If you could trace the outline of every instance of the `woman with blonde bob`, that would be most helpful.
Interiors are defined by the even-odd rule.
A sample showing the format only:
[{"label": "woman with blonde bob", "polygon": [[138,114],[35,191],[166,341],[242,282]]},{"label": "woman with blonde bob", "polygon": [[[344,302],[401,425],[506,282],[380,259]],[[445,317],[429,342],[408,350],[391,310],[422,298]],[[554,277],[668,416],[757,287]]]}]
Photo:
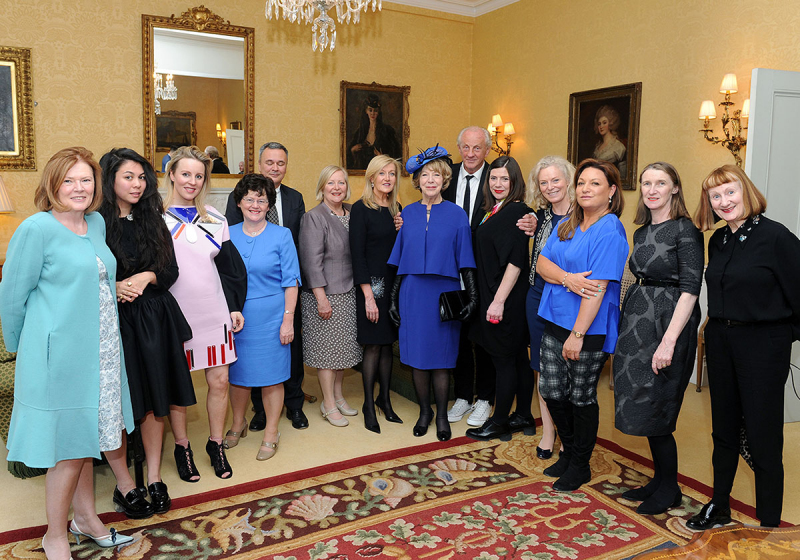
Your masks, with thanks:
[{"label": "woman with blonde bob", "polygon": [[351,205],[343,202],[351,196],[347,172],[339,166],[329,165],[322,170],[316,188],[316,199],[321,202],[302,217],[300,235],[300,259],[303,282],[302,300],[303,346],[304,361],[308,366],[317,368],[323,399],[320,408],[323,417],[333,426],[343,427],[349,424],[345,416],[357,416],[357,410],[349,406],[342,392],[344,369],[352,367],[362,360],[362,351],[357,341],[356,312],[356,292],[353,276],[349,235]]},{"label": "woman with blonde bob", "polygon": [[557,462],[543,471],[545,475],[559,478],[552,484],[555,491],[573,491],[591,479],[590,460],[596,440],[599,421],[599,410],[596,391],[600,372],[616,345],[619,314],[620,284],[629,248],[624,228],[619,220],[624,204],[617,167],[608,162],[588,158],[579,164],[575,174],[577,204],[571,213],[554,230],[537,261],[537,272],[547,281],[539,308],[539,314],[546,323],[542,340],[539,388],[552,416],[564,449]]},{"label": "woman with blonde bob", "polygon": [[[530,338],[530,366],[534,370],[537,386],[539,380],[541,343],[545,325],[538,313],[538,309],[546,282],[536,271],[536,265],[539,256],[554,228],[571,210],[575,200],[575,192],[574,179],[575,167],[564,158],[550,155],[543,158],[538,162],[529,175],[529,202],[536,213],[537,221],[530,261],[529,287],[526,300],[527,320]],[[542,437],[536,451],[538,458],[546,460],[552,458],[556,430],[546,404],[539,391],[538,398],[542,422]],[[512,431],[523,431],[531,435],[535,434],[535,423],[531,422],[530,411],[522,410],[511,416],[510,423]]]},{"label": "woman with blonde bob", "polygon": [[[353,204],[349,233],[354,281],[359,287],[356,291],[358,342],[364,347],[362,374],[365,400],[362,409],[366,429],[380,434],[375,408],[382,410],[388,422],[403,423],[392,409],[389,389],[393,364],[392,346],[397,337],[397,331],[388,316],[390,290],[394,280],[395,269],[387,265],[397,234],[393,218],[402,210],[397,199],[401,163],[387,155],[380,155],[373,158],[367,167],[362,198]],[[378,399],[373,398],[376,379],[380,381],[380,390]]]},{"label": "woman with blonde bob", "polygon": [[[236,349],[232,335],[244,326],[244,319],[241,313],[246,297],[247,272],[240,255],[230,240],[227,222],[223,214],[204,203],[209,187],[211,167],[211,159],[195,146],[178,148],[167,166],[166,177],[165,220],[170,231],[180,272],[177,280],[170,288],[192,330],[192,339],[184,342],[184,350],[191,371],[204,369],[208,388],[206,404],[210,434],[205,448],[217,477],[225,479],[232,477],[232,469],[226,457],[223,442],[223,433],[228,403],[228,365],[236,360]],[[174,454],[180,478],[188,482],[198,482],[200,475],[194,463],[186,429],[185,408],[177,407],[170,414],[175,441]]]},{"label": "woman with blonde bob", "polygon": [[800,290],[796,287],[800,273],[800,240],[783,225],[764,216],[767,201],[743,171],[735,165],[726,165],[712,171],[703,182],[701,200],[693,221],[701,231],[709,231],[720,218],[727,223],[712,234],[708,246],[708,263],[705,276],[708,290],[708,321],[705,331],[707,365],[711,397],[714,485],[713,499],[686,523],[693,530],[703,530],[731,521],[729,499],[738,464],[740,433],[743,427],[751,452],[755,477],[756,515],[763,526],[778,527],[781,518],[784,476],[782,457],[783,439],[784,386],[788,376],[792,341],[798,338],[797,326],[800,319]]},{"label": "woman with blonde bob", "polygon": [[704,256],[702,235],[692,223],[685,206],[681,181],[677,170],[667,162],[656,162],[646,166],[640,176],[639,199],[634,223],[641,226],[633,234],[634,245],[628,266],[637,280],[627,291],[621,314],[620,333],[613,364],[617,430],[629,435],[647,437],[654,463],[654,476],[647,485],[626,491],[623,498],[643,503],[636,509],[639,514],[657,515],[681,504],[682,496],[678,483],[678,456],[674,433],[686,388],[693,372],[700,312],[697,301],[701,288]]},{"label": "woman with blonde bob", "polygon": [[[134,430],[131,402],[121,347],[116,304],[116,259],[105,243],[105,220],[96,212],[102,201],[100,168],[87,148],[75,147],[59,151],[47,163],[33,199],[39,211],[22,222],[10,240],[0,287],[0,314],[7,350],[17,353],[13,407],[8,436],[8,461],[18,461],[31,468],[47,468],[45,502],[48,527],[41,544],[49,560],[66,560],[71,557],[66,528],[79,540],[86,536],[102,547],[116,547],[134,539],[106,529],[96,513],[92,458],[100,458],[101,452],[114,453],[120,449],[124,432]],[[71,504],[74,518],[67,524]]]}]

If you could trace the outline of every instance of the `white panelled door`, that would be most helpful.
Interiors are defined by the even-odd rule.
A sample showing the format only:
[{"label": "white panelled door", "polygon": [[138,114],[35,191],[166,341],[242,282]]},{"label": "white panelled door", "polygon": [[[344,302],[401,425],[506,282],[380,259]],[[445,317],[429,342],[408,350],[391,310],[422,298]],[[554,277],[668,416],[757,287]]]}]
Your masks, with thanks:
[{"label": "white panelled door", "polygon": [[[800,237],[800,137],[800,72],[793,72],[756,68],[752,70],[751,93],[751,104],[745,164],[745,171],[755,184],[766,196],[768,205],[766,214],[772,219],[779,221]],[[786,386],[785,420],[789,422],[800,421],[800,400],[796,397],[791,374]],[[800,343],[794,343],[791,363],[800,366]],[[800,393],[800,371],[793,368],[794,384]]]}]

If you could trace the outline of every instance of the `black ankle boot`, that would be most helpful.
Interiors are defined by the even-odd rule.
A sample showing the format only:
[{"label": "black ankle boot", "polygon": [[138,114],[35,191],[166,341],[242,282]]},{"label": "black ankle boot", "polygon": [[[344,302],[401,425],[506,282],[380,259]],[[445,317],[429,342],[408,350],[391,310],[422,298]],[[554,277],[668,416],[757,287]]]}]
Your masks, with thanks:
[{"label": "black ankle boot", "polygon": [[178,473],[181,480],[188,482],[198,482],[200,478],[200,474],[193,460],[193,452],[189,443],[186,447],[176,444],[174,451],[174,456]]},{"label": "black ankle boot", "polygon": [[223,445],[214,441],[209,439],[206,446],[206,450],[209,456],[217,478],[228,479],[232,477],[232,468],[227,459]]}]

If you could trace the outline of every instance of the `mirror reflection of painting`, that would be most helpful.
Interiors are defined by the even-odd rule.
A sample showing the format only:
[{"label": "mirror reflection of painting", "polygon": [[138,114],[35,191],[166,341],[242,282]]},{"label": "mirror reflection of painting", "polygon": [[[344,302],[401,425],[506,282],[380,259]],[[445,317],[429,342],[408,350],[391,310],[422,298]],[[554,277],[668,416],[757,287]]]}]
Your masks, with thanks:
[{"label": "mirror reflection of painting", "polygon": [[616,165],[620,171],[620,175],[624,177],[627,173],[626,156],[626,147],[620,140],[618,134],[621,121],[619,112],[610,105],[602,105],[596,112],[594,120],[594,131],[600,137],[594,149],[592,156],[596,159],[610,162]]},{"label": "mirror reflection of painting", "polygon": [[[393,94],[380,94],[372,92],[363,95],[365,92],[353,92],[354,98],[358,93],[362,93],[363,100],[359,105],[359,109],[351,114],[348,110],[348,135],[349,141],[347,147],[347,169],[365,170],[372,158],[378,155],[388,155],[393,158],[402,158],[401,145],[395,128],[389,122],[402,126],[402,97],[397,95],[396,105],[391,112],[397,114],[385,116],[381,97],[388,97]],[[350,124],[356,117],[358,124],[354,131],[350,135]]]}]

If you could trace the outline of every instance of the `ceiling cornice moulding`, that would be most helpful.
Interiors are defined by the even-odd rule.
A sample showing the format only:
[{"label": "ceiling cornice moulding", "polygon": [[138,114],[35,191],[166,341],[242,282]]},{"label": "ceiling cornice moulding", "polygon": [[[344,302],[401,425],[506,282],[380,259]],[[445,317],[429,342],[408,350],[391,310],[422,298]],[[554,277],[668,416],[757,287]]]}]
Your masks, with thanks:
[{"label": "ceiling cornice moulding", "polygon": [[515,3],[520,0],[386,0],[393,3],[459,15],[473,17],[477,17],[506,6]]}]

